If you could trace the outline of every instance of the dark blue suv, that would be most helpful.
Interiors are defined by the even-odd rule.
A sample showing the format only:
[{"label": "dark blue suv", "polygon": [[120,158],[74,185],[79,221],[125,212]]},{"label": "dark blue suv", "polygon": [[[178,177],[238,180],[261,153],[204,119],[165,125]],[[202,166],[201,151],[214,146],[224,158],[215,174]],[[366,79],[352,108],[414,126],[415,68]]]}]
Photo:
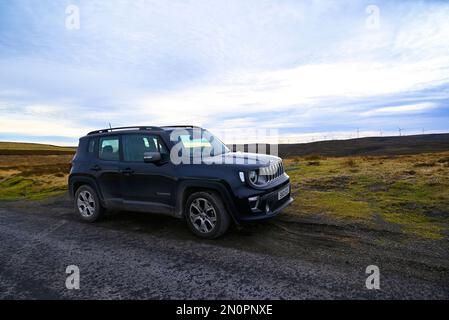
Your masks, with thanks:
[{"label": "dark blue suv", "polygon": [[189,126],[148,127],[111,128],[91,132],[80,139],[77,151],[73,159],[69,180],[69,190],[74,203],[76,213],[83,220],[92,222],[98,219],[107,209],[137,211],[166,214],[179,218],[185,218],[192,232],[203,238],[216,238],[225,232],[232,221],[236,223],[271,218],[291,203],[289,176],[284,171],[282,160],[278,157],[253,153],[232,152],[217,138],[205,129]]}]

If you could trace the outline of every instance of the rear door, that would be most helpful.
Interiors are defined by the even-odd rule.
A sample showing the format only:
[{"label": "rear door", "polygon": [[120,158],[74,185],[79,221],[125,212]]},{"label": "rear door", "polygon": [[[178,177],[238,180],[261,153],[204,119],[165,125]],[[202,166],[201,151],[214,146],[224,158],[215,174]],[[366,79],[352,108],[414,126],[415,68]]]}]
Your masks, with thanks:
[{"label": "rear door", "polygon": [[[175,183],[174,166],[169,160],[169,152],[159,135],[143,133],[136,133],[122,135],[123,151],[123,160],[120,166],[124,205],[126,209],[138,211],[168,213],[172,213],[174,205],[174,191]],[[160,152],[162,158],[160,162],[156,163],[144,163],[144,152],[156,152]]]},{"label": "rear door", "polygon": [[120,136],[106,136],[98,138],[98,156],[89,169],[94,176],[95,176],[104,200],[108,208],[122,208],[121,176],[120,169]]}]

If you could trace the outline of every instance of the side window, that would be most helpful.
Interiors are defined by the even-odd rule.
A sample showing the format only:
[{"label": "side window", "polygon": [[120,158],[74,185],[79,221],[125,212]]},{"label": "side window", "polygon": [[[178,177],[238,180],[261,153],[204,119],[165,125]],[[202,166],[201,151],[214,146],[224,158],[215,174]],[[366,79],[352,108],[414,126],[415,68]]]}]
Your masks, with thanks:
[{"label": "side window", "polygon": [[155,145],[158,147],[158,151],[160,152],[162,156],[167,155],[169,155],[169,151],[168,153],[167,149],[162,141],[159,137],[155,137],[154,140]]},{"label": "side window", "polygon": [[99,158],[103,160],[116,161],[120,160],[119,159],[119,138],[117,137],[105,137],[100,139]]},{"label": "side window", "polygon": [[88,147],[88,152],[90,155],[94,154],[95,150],[96,139],[92,138],[89,140]]},{"label": "side window", "polygon": [[[124,135],[123,137],[124,157],[124,161],[137,162],[144,162],[143,157],[145,152],[155,152],[159,151],[162,154],[166,153],[166,149],[159,137],[154,135],[138,134],[132,135]],[[163,146],[163,149],[160,147]]]}]

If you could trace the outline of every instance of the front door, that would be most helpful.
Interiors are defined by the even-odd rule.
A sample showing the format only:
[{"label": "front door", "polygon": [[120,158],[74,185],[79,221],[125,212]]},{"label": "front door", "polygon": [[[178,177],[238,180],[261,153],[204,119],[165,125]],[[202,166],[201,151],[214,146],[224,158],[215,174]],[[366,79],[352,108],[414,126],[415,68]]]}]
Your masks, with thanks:
[{"label": "front door", "polygon": [[[124,205],[127,210],[138,211],[168,213],[172,213],[175,201],[174,196],[175,181],[173,172],[174,168],[173,164],[169,160],[169,153],[161,138],[157,135],[141,133],[135,134],[125,134],[122,136],[123,154],[123,160],[120,166]],[[144,162],[144,152],[160,152],[162,158],[160,162],[156,163],[148,163]]]}]

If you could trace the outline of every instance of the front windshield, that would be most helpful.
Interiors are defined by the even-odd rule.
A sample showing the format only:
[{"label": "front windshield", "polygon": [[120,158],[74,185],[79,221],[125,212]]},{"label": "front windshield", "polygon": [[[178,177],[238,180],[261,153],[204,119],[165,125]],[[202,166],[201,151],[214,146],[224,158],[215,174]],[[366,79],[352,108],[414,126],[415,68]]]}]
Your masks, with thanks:
[{"label": "front windshield", "polygon": [[180,130],[176,130],[171,134],[178,138],[174,140],[177,141],[181,144],[183,151],[192,156],[215,156],[226,153],[230,152],[226,145],[219,139],[207,130],[199,129],[184,129]]}]

